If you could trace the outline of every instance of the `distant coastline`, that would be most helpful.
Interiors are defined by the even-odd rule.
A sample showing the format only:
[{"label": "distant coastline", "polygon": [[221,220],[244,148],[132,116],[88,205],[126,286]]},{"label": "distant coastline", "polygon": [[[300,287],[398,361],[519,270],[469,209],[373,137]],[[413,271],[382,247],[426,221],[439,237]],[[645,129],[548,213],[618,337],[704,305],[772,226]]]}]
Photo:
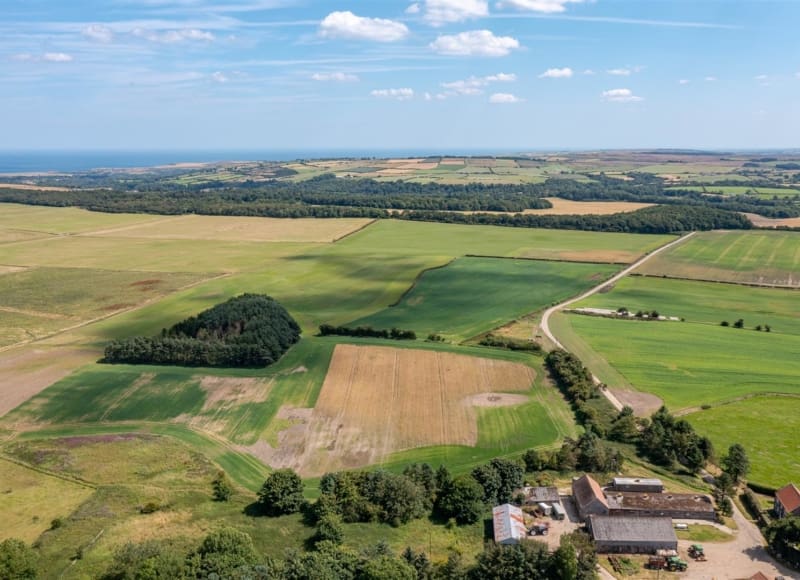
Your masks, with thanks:
[{"label": "distant coastline", "polygon": [[0,173],[80,172],[103,168],[125,168],[152,167],[185,163],[208,163],[234,161],[289,161],[297,159],[310,159],[356,157],[393,158],[450,155],[511,155],[514,151],[480,150],[441,150],[407,149],[385,150],[309,149],[305,150],[215,150],[198,151],[186,150],[162,151],[4,151],[0,150]]}]

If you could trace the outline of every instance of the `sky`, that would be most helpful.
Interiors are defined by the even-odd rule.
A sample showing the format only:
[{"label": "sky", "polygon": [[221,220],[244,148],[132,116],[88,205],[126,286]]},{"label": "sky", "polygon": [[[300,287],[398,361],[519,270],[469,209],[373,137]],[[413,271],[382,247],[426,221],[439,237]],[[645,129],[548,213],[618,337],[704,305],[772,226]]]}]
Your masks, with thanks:
[{"label": "sky", "polygon": [[2,0],[0,23],[0,150],[50,149],[377,150],[539,151],[543,150],[662,147],[735,149],[800,148],[800,0],[12,0]]}]

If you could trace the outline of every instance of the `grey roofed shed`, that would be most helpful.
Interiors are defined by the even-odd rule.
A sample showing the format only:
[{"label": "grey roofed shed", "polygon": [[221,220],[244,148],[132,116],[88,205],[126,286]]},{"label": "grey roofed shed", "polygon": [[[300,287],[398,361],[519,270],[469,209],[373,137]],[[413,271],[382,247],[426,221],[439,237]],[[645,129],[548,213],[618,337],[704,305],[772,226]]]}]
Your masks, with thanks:
[{"label": "grey roofed shed", "polygon": [[670,517],[637,517],[593,515],[588,518],[591,534],[596,544],[598,552],[639,553],[655,553],[658,549],[676,550],[678,543]]}]

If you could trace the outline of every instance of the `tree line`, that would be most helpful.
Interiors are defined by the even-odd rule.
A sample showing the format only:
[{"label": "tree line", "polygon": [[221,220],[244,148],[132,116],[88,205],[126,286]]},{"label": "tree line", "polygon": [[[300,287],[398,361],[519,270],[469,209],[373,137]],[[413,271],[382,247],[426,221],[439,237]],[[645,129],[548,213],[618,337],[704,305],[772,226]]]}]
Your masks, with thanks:
[{"label": "tree line", "polygon": [[221,367],[264,367],[276,362],[300,337],[300,327],[283,306],[269,296],[250,294],[243,294],[163,330],[159,337],[136,337],[114,340],[106,346],[102,362],[111,363]]},{"label": "tree line", "polygon": [[319,336],[345,336],[375,338],[398,340],[416,340],[417,336],[413,330],[407,330],[399,329],[394,327],[390,329],[376,329],[369,326],[348,327],[344,326],[335,326],[327,324],[323,324],[319,326]]}]

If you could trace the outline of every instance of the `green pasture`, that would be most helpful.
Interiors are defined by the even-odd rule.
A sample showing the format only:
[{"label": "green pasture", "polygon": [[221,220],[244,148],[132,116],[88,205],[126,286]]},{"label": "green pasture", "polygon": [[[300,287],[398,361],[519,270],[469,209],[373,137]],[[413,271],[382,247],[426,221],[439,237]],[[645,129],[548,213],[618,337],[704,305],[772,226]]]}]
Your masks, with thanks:
[{"label": "green pasture", "polygon": [[395,327],[414,330],[423,337],[435,333],[457,339],[465,339],[499,326],[530,312],[536,311],[574,295],[613,275],[618,268],[605,265],[502,259],[472,258],[460,258],[445,267],[425,272],[398,304],[350,323],[354,326],[369,325],[375,328],[390,328]]},{"label": "green pasture", "polygon": [[800,190],[785,188],[768,187],[716,185],[714,183],[704,186],[678,186],[665,188],[668,190],[686,190],[702,192],[711,194],[734,195],[745,195],[765,197],[771,197],[775,196],[784,197],[788,197],[800,194]]},{"label": "green pasture", "polygon": [[160,220],[165,217],[152,215],[136,214],[109,214],[89,211],[77,208],[57,208],[6,203],[0,203],[0,230],[23,230],[46,233],[59,234],[72,234],[89,232]]},{"label": "green pasture", "polygon": [[686,417],[699,433],[711,438],[718,453],[724,453],[731,444],[739,443],[744,446],[751,463],[751,471],[747,479],[757,484],[776,489],[790,482],[800,480],[800,456],[797,444],[797,434],[800,430],[800,397],[763,396],[750,398],[692,413]]},{"label": "green pasture", "polygon": [[686,322],[718,325],[724,320],[732,324],[739,319],[743,319],[746,328],[752,329],[758,325],[769,325],[773,333],[800,335],[800,294],[799,290],[751,287],[739,285],[679,280],[637,276],[629,276],[615,284],[613,291],[606,293],[598,293],[578,303],[574,307],[589,307],[615,310],[624,306],[631,312],[656,310],[663,316],[684,318]]},{"label": "green pasture", "polygon": [[696,234],[693,238],[657,256],[643,265],[636,272],[649,275],[744,283],[769,284],[791,286],[800,286],[800,234],[793,232],[763,231],[715,231]]},{"label": "green pasture", "polygon": [[[800,372],[800,360],[795,354],[800,351],[800,336],[684,322],[653,322],[611,319],[569,314],[563,318],[575,333],[600,357],[604,359],[636,389],[656,394],[674,411],[706,404],[714,404],[757,393],[774,392],[800,394],[796,378]],[[593,363],[589,360],[584,362],[591,368]]]}]

